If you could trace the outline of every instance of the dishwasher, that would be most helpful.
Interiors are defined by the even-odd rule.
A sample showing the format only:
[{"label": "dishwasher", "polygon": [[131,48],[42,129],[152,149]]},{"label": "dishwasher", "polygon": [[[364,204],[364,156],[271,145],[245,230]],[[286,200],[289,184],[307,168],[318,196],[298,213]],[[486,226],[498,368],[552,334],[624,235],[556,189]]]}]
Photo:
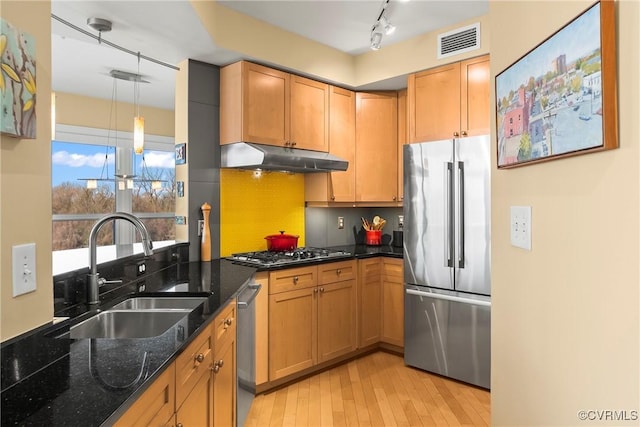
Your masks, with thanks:
[{"label": "dishwasher", "polygon": [[261,288],[260,284],[250,281],[249,283],[237,298],[237,335],[236,340],[237,344],[236,355],[237,377],[237,397],[236,401],[237,419],[237,427],[243,427],[255,394],[255,307],[254,301]]}]

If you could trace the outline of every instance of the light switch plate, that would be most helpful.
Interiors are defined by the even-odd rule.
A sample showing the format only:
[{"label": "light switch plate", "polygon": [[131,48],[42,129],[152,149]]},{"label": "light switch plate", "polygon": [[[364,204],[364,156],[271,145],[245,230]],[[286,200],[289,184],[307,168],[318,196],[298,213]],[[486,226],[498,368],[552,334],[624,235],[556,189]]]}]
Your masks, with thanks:
[{"label": "light switch plate", "polygon": [[516,247],[519,247],[526,250],[531,250],[531,230],[532,226],[531,217],[531,206],[511,206],[510,211],[510,236],[511,244]]},{"label": "light switch plate", "polygon": [[12,251],[13,294],[14,297],[37,290],[36,289],[36,247],[35,243],[26,244],[13,246]]}]

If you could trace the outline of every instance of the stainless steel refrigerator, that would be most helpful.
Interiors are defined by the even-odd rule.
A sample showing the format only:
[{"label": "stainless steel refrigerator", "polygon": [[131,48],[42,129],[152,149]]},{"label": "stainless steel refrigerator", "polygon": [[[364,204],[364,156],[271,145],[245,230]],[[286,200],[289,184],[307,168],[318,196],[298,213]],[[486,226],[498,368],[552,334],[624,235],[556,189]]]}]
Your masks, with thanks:
[{"label": "stainless steel refrigerator", "polygon": [[490,235],[490,147],[488,135],[404,145],[404,271],[405,291],[405,364],[490,389]]}]

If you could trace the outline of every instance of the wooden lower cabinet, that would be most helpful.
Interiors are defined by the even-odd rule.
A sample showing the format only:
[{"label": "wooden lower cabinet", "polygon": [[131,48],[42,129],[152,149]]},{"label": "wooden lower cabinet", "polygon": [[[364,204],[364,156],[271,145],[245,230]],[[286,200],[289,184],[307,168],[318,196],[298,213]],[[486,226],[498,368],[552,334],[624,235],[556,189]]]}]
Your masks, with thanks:
[{"label": "wooden lower cabinet", "polygon": [[234,299],[217,315],[212,324],[202,331],[114,425],[122,427],[139,426],[218,427],[235,426],[236,420],[236,303]]},{"label": "wooden lower cabinet", "polygon": [[382,294],[381,279],[381,259],[377,257],[366,259],[358,260],[358,299],[359,317],[358,322],[359,328],[358,345],[360,348],[375,344],[380,341],[382,320],[381,315]]},{"label": "wooden lower cabinet", "polygon": [[[215,318],[213,326],[213,333],[215,337],[213,362],[211,370],[213,374],[213,427],[234,427],[236,418],[236,332],[236,304],[234,300]],[[225,332],[220,332],[221,327]]]},{"label": "wooden lower cabinet", "polygon": [[400,347],[404,347],[404,306],[403,259],[382,258],[382,320],[381,341],[390,344]]},{"label": "wooden lower cabinet", "polygon": [[356,275],[357,265],[355,261],[348,261],[318,265],[320,282],[318,286],[317,310],[318,320],[317,324],[318,332],[318,363],[328,361],[356,350],[357,346],[356,287]]},{"label": "wooden lower cabinet", "polygon": [[175,400],[175,367],[173,363],[169,368],[166,369],[144,393],[127,411],[115,424],[116,427],[151,426],[158,426],[173,425],[173,421]]},{"label": "wooden lower cabinet", "polygon": [[317,333],[316,292],[316,286],[269,295],[269,377],[270,381],[284,377],[315,365],[317,361]]},{"label": "wooden lower cabinet", "polygon": [[187,395],[182,404],[176,411],[176,426],[180,427],[197,426],[211,426],[214,419],[213,390],[213,380],[208,368],[206,373],[199,376],[191,392]]},{"label": "wooden lower cabinet", "polygon": [[[317,266],[283,270],[271,274],[270,281],[269,312],[269,380],[274,381],[324,362],[349,353],[356,349],[356,261],[350,261],[322,264]],[[290,277],[289,281],[284,279]]]}]

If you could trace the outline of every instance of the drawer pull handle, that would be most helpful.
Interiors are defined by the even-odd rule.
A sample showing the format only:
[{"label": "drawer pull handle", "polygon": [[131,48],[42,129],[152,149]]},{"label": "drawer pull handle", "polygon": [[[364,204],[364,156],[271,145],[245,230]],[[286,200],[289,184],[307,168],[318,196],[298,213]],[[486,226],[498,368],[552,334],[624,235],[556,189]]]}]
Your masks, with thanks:
[{"label": "drawer pull handle", "polygon": [[197,363],[201,363],[203,362],[205,358],[204,354],[200,353],[194,358]]},{"label": "drawer pull handle", "polygon": [[219,372],[221,367],[223,367],[224,363],[224,361],[223,360],[219,360],[215,362],[214,363],[212,370],[214,373],[218,373]]}]

